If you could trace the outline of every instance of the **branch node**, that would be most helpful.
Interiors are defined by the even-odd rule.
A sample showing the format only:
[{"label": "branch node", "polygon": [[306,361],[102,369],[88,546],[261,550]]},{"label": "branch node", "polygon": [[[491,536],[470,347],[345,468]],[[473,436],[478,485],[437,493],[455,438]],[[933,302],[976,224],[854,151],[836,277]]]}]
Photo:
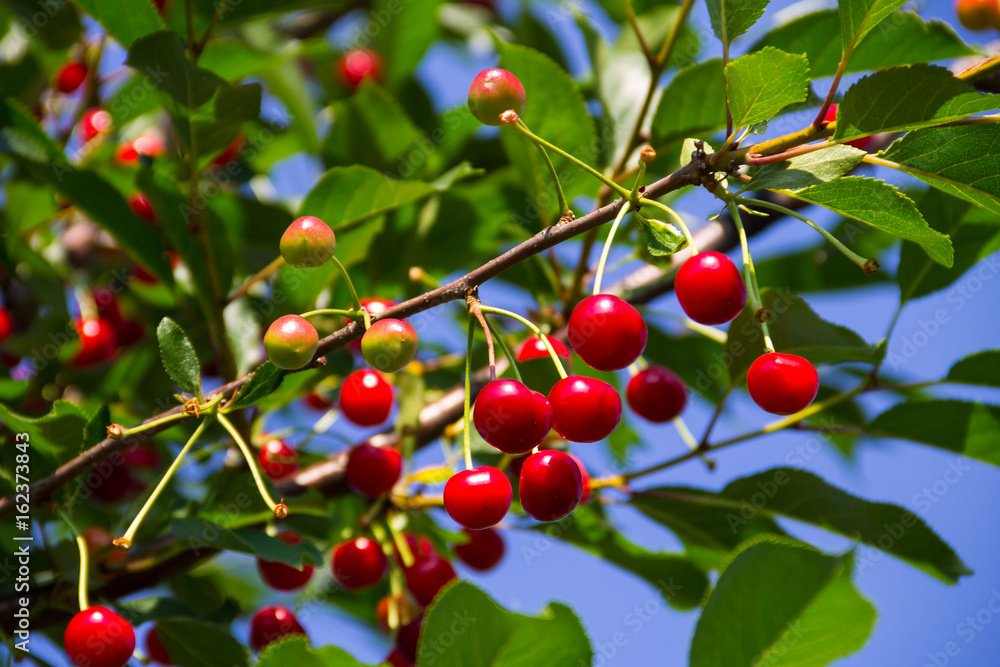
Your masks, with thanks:
[{"label": "branch node", "polygon": [[107,427],[107,437],[113,440],[120,440],[123,436],[123,427],[118,424],[112,424]]}]

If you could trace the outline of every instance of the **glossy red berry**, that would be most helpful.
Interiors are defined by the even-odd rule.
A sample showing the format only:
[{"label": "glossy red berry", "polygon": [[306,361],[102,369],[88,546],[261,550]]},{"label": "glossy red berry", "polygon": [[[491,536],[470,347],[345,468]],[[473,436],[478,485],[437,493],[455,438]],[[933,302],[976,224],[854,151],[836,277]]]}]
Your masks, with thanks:
[{"label": "glossy red berry", "polygon": [[[873,136],[865,136],[854,140],[846,142],[845,144],[867,152],[873,141]],[[838,104],[832,104],[823,119],[824,124],[837,120],[837,116]],[[1000,5],[997,0],[985,0],[994,7],[994,12],[998,12],[997,18],[1000,18]],[[972,0],[975,2],[980,0]]]},{"label": "glossy red berry", "polygon": [[405,575],[407,586],[415,599],[420,605],[425,607],[431,604],[439,592],[457,576],[452,566],[446,559],[435,553],[431,553],[417,560],[413,566],[405,570]]},{"label": "glossy red berry", "polygon": [[348,484],[354,492],[364,496],[376,497],[389,492],[398,481],[402,471],[402,457],[396,449],[388,447],[378,447],[366,442],[351,449],[346,466],[345,475]]},{"label": "glossy red berry", "polygon": [[75,665],[94,667],[123,667],[129,662],[135,649],[136,641],[133,628],[126,620],[112,611],[102,606],[92,606],[76,614],[69,623],[64,634],[64,646],[71,663]]},{"label": "glossy red berry", "polygon": [[[551,359],[546,347],[542,340],[539,336],[531,336],[522,343],[517,355],[517,360],[519,363],[529,361],[535,359]],[[553,349],[559,357],[566,361],[571,360],[571,354],[569,349],[563,342],[556,338],[548,336],[548,340]]]},{"label": "glossy red berry", "polygon": [[306,635],[305,630],[299,623],[292,611],[282,606],[271,606],[259,610],[251,620],[250,637],[250,643],[254,650],[259,652],[274,641],[290,635]]},{"label": "glossy red berry", "polygon": [[591,492],[590,477],[583,462],[576,456],[572,454],[568,454],[571,459],[578,465],[581,474],[582,482],[582,492],[580,501],[580,505],[586,504],[589,500],[591,496]]},{"label": "glossy red berry", "polygon": [[307,394],[304,400],[307,405],[315,410],[326,411],[333,407],[335,401],[327,398],[321,394],[314,391]]},{"label": "glossy red berry", "polygon": [[303,318],[297,315],[286,315],[279,318],[272,323],[265,334],[264,339],[265,350],[270,361],[280,368],[288,370],[296,370],[302,368],[312,360],[318,346],[318,334],[314,326]]},{"label": "glossy red berry", "polygon": [[552,426],[555,431],[568,440],[575,442],[593,442],[603,439],[612,433],[620,421],[622,410],[621,398],[611,385],[598,379],[581,376],[570,376],[559,381],[550,392],[548,399],[553,412]]},{"label": "glossy red berry", "polygon": [[[419,561],[436,554],[432,543],[425,537],[406,533],[405,539],[415,562]],[[397,548],[396,553],[397,559],[401,566],[405,566]]]},{"label": "glossy red berry", "polygon": [[80,62],[69,62],[60,67],[56,75],[56,88],[60,93],[67,94],[74,92],[83,84],[87,77],[88,71],[86,65]]},{"label": "glossy red berry", "polygon": [[153,627],[146,635],[146,652],[151,661],[158,664],[170,666],[175,665],[175,663],[167,652],[159,638],[157,628]]},{"label": "glossy red berry", "polygon": [[74,366],[88,366],[109,360],[115,353],[117,344],[114,325],[105,318],[99,317],[91,319],[84,319],[76,321],[75,325],[79,338],[79,347],[72,361]]},{"label": "glossy red berry", "polygon": [[739,270],[728,257],[718,252],[706,251],[690,257],[680,268],[675,279],[675,292],[682,308],[689,317],[699,323],[713,325],[723,324],[735,318],[743,309],[747,296],[746,288]]},{"label": "glossy red berry", "polygon": [[312,216],[305,216],[297,219],[290,224],[282,235],[279,246],[281,255],[289,265],[299,268],[309,268],[318,267],[328,262],[334,255],[336,247],[335,235],[331,228],[319,218]]},{"label": "glossy red berry", "polygon": [[640,356],[645,347],[648,333],[645,322],[636,309],[622,299],[612,295],[599,294],[588,297],[579,303],[571,314],[568,325],[568,337],[570,345],[588,365],[598,370],[613,371],[627,367]]},{"label": "glossy red berry", "polygon": [[468,537],[467,543],[455,545],[454,550],[455,555],[467,566],[475,570],[485,572],[493,569],[502,560],[505,553],[505,542],[499,531],[492,528],[481,530],[464,530],[463,534]]},{"label": "glossy red berry", "polygon": [[375,81],[380,81],[383,75],[383,63],[379,54],[369,49],[357,48],[346,52],[338,63],[338,72],[340,78],[352,92],[366,79],[371,79]]},{"label": "glossy red berry", "polygon": [[526,452],[541,443],[551,428],[552,411],[546,398],[517,381],[510,379],[498,379],[490,382],[482,389],[476,399],[473,420],[478,433],[490,444],[503,452],[512,454]]},{"label": "glossy red berry", "polygon": [[354,372],[345,379],[341,389],[340,404],[344,416],[352,422],[360,426],[373,426],[383,423],[388,417],[392,407],[393,395],[392,387],[374,370],[364,369]]},{"label": "glossy red berry", "polygon": [[155,212],[148,200],[140,193],[136,193],[129,197],[128,202],[132,210],[139,216],[150,223],[155,222],[156,218]]},{"label": "glossy red berry", "polygon": [[13,333],[14,329],[13,321],[8,310],[0,305],[0,342],[8,338]]},{"label": "glossy red berry", "polygon": [[[397,304],[389,299],[378,297],[367,297],[360,300],[361,305],[370,315],[374,317],[379,315],[389,308]],[[349,342],[348,347],[353,351],[360,354],[362,350],[360,338]],[[353,320],[345,318],[344,322],[345,326]]]},{"label": "glossy red berry", "polygon": [[793,414],[807,407],[814,399],[818,390],[819,382],[816,370],[808,360],[796,355],[773,352],[769,352],[755,359],[747,374],[747,386],[751,397],[761,409],[776,415],[788,415]]},{"label": "glossy red berry", "polygon": [[[272,588],[279,591],[289,591],[296,590],[304,586],[310,579],[315,568],[311,565],[304,565],[299,569],[282,563],[266,561],[258,558],[257,563],[258,570],[263,581]],[[302,542],[301,538],[295,533],[288,531],[281,531],[275,536],[287,545],[296,545]]]},{"label": "glossy red berry", "polygon": [[651,365],[631,378],[627,387],[626,396],[629,406],[640,416],[654,423],[663,423],[674,419],[683,412],[687,399],[687,389],[682,380],[670,370],[661,366]]},{"label": "glossy red berry", "polygon": [[497,67],[481,71],[473,80],[468,93],[468,105],[470,110],[479,121],[487,125],[497,126],[501,124],[500,114],[511,109],[520,117],[526,107],[526,95],[523,86],[517,77],[509,71]]},{"label": "glossy red berry", "polygon": [[398,648],[394,648],[390,654],[386,658],[384,662],[389,664],[392,667],[414,667],[414,663],[407,659]]},{"label": "glossy red berry", "polygon": [[341,587],[347,590],[360,590],[378,583],[384,578],[388,567],[388,562],[380,545],[375,541],[366,537],[358,537],[335,546],[332,553],[331,567],[334,578]]},{"label": "glossy red berry", "polygon": [[454,474],[447,482],[444,491],[444,507],[451,518],[466,529],[481,530],[495,525],[503,519],[510,507],[512,496],[511,484],[505,475],[498,469],[490,466],[482,466]]},{"label": "glossy red berry", "polygon": [[418,337],[414,327],[402,320],[389,318],[374,322],[362,337],[361,344],[362,353],[367,363],[374,368],[384,373],[398,372],[412,361],[418,348]]},{"label": "glossy red berry", "polygon": [[271,480],[278,480],[286,477],[297,471],[297,451],[281,439],[270,439],[261,449],[258,455],[258,460],[262,470]]},{"label": "glossy red berry", "polygon": [[548,522],[560,520],[571,513],[580,503],[583,490],[583,481],[579,466],[568,454],[555,450],[542,450],[529,456],[522,466],[519,485],[519,494],[521,505],[527,514],[538,521]]},{"label": "glossy red berry", "polygon": [[79,123],[80,131],[85,142],[89,141],[101,134],[110,131],[112,124],[112,119],[110,114],[106,111],[99,108],[91,108],[84,112]]},{"label": "glossy red berry", "polygon": [[213,159],[212,164],[218,168],[224,168],[228,166],[230,162],[237,159],[240,155],[245,138],[241,132],[230,144]]},{"label": "glossy red berry", "polygon": [[151,157],[157,157],[161,155],[165,152],[165,147],[162,140],[155,136],[151,135],[142,135],[130,142],[126,142],[120,145],[116,151],[116,160],[123,165],[130,165],[136,163],[139,159],[139,155],[145,155]]},{"label": "glossy red berry", "polygon": [[421,615],[400,626],[396,639],[396,650],[406,659],[412,663],[416,662],[417,651],[420,632],[423,622],[423,616]]}]

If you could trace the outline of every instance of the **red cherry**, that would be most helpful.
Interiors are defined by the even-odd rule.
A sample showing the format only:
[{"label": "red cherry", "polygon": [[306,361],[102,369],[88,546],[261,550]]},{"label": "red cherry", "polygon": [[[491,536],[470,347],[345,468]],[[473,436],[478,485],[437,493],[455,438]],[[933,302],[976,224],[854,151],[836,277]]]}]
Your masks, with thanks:
[{"label": "red cherry", "polygon": [[155,222],[156,218],[155,212],[148,200],[140,193],[136,193],[129,197],[128,202],[130,207],[138,216],[151,223]]},{"label": "red cherry", "polygon": [[699,323],[713,325],[726,323],[736,317],[743,309],[747,296],[746,288],[739,270],[728,257],[718,252],[706,251],[690,257],[679,270],[675,279],[675,292],[682,308],[689,317]]},{"label": "red cherry", "polygon": [[392,667],[414,667],[414,663],[408,660],[398,649],[394,648],[392,652],[388,655],[384,661]]},{"label": "red cherry", "polygon": [[425,607],[431,604],[441,589],[457,577],[453,568],[448,561],[435,552],[417,560],[413,566],[405,570],[406,585],[418,603]]},{"label": "red cherry", "polygon": [[423,616],[421,615],[411,621],[402,625],[399,629],[396,640],[396,648],[402,656],[412,663],[416,661],[417,651],[420,631],[423,621]]},{"label": "red cherry", "polygon": [[69,623],[64,634],[64,646],[72,664],[91,667],[124,667],[132,657],[136,642],[133,628],[126,620],[112,611],[102,606],[92,606],[76,614]]},{"label": "red cherry", "polygon": [[477,431],[488,443],[505,453],[521,453],[529,451],[543,440],[551,428],[552,412],[547,399],[518,381],[510,379],[500,379],[489,382],[476,397],[473,419]]},{"label": "red cherry", "polygon": [[63,65],[58,71],[56,77],[56,88],[60,93],[67,94],[74,92],[83,84],[87,77],[88,71],[86,65],[80,62],[71,62]]},{"label": "red cherry", "polygon": [[[257,558],[257,567],[263,581],[272,588],[279,591],[289,591],[296,590],[304,586],[311,578],[314,568],[310,565],[304,565],[299,569],[281,563],[267,561]],[[275,536],[287,545],[296,545],[301,543],[301,538],[295,533],[288,531],[281,531]]]},{"label": "red cherry", "polygon": [[149,444],[138,443],[127,448],[122,452],[124,459],[125,465],[132,469],[147,470],[155,470],[159,468],[159,456],[156,450]]},{"label": "red cherry", "polygon": [[80,343],[78,350],[72,361],[74,366],[84,366],[96,364],[110,359],[116,351],[116,341],[114,325],[106,319],[100,317],[92,319],[84,319],[76,321],[75,326],[79,335]]},{"label": "red cherry", "polygon": [[[391,594],[381,598],[377,604],[376,609],[376,623],[383,634],[387,636],[391,635],[392,631],[389,624],[389,610]],[[400,624],[407,622],[415,617],[417,613],[417,609],[408,595],[402,593],[397,599],[397,607],[398,619]]]},{"label": "red cherry", "polygon": [[307,405],[314,409],[321,411],[326,411],[333,407],[335,402],[326,398],[315,391],[309,393],[304,399]]},{"label": "red cherry", "polygon": [[360,426],[374,426],[382,423],[387,419],[391,410],[393,397],[392,387],[375,371],[368,368],[354,372],[346,378],[341,388],[340,405],[344,416],[352,422]]},{"label": "red cherry", "polygon": [[14,329],[13,321],[8,310],[0,305],[0,342],[6,339],[13,333]]},{"label": "red cherry", "polygon": [[99,108],[91,108],[84,112],[82,116],[79,124],[84,141],[89,141],[101,134],[108,132],[111,129],[112,121],[111,115],[106,111]]},{"label": "red cherry", "polygon": [[355,90],[365,78],[370,78],[376,81],[381,80],[383,72],[382,60],[379,54],[369,49],[360,48],[347,51],[338,63],[339,75],[341,79],[351,91]]},{"label": "red cherry", "polygon": [[486,572],[493,569],[502,559],[505,553],[505,542],[499,532],[491,527],[483,530],[464,530],[463,532],[470,540],[463,544],[455,545],[454,550],[456,556],[466,565],[474,570]]},{"label": "red cherry", "polygon": [[580,501],[580,505],[586,504],[590,500],[591,494],[590,477],[583,462],[576,456],[572,454],[568,454],[578,466],[581,474],[582,482],[582,492]]},{"label": "red cherry", "polygon": [[[406,533],[405,538],[415,563],[429,556],[436,555],[432,543],[425,537]],[[399,554],[398,549],[396,549],[396,557],[402,567],[403,565],[402,559]]]},{"label": "red cherry", "polygon": [[629,406],[642,417],[654,423],[661,423],[669,421],[681,414],[687,401],[687,390],[682,380],[670,370],[661,366],[652,365],[632,377],[627,387],[626,396]]},{"label": "red cherry", "polygon": [[568,336],[570,345],[588,365],[598,370],[613,371],[627,367],[639,357],[644,349],[647,341],[647,328],[643,319],[636,309],[620,298],[605,293],[588,297],[579,303],[571,314],[568,325]]},{"label": "red cherry", "polygon": [[213,159],[212,165],[219,168],[224,168],[232,161],[238,158],[244,142],[244,136],[241,132],[230,144]]},{"label": "red cherry", "polygon": [[[394,301],[385,298],[377,297],[368,297],[360,300],[361,306],[367,310],[371,316],[375,316],[379,315],[387,309],[396,305]],[[349,349],[358,354],[362,353],[361,343],[361,339],[356,339],[348,344]],[[345,326],[353,321],[345,318],[344,323]]]},{"label": "red cherry", "polygon": [[[532,336],[523,342],[517,354],[517,362],[523,362],[540,358],[549,359],[549,353],[541,338],[537,336]],[[566,360],[571,360],[571,355],[569,348],[557,338],[547,336],[549,342],[558,356]]]},{"label": "red cherry", "polygon": [[548,397],[553,413],[552,426],[556,432],[568,440],[575,442],[593,442],[603,439],[612,433],[620,421],[622,410],[621,399],[613,387],[607,383],[597,379],[581,376],[570,376],[559,381],[550,392]]},{"label": "red cherry", "polygon": [[88,554],[95,563],[108,570],[118,569],[127,559],[127,553],[113,546],[113,536],[105,529],[95,526],[91,526],[81,531],[81,535],[86,543]]},{"label": "red cherry", "polygon": [[283,637],[291,635],[306,635],[305,631],[291,611],[284,606],[272,606],[263,608],[255,614],[251,621],[250,643],[254,650],[259,652],[273,642]]},{"label": "red cherry", "polygon": [[105,287],[98,287],[91,290],[91,295],[100,315],[113,324],[118,324],[123,320],[115,292],[109,288]]},{"label": "red cherry", "polygon": [[813,402],[818,390],[819,382],[816,370],[808,360],[796,355],[772,352],[768,352],[756,359],[751,366],[747,375],[747,386],[751,397],[759,407],[768,412],[779,415],[789,415],[800,411]]},{"label": "red cherry", "polygon": [[505,475],[498,469],[490,466],[481,466],[454,474],[447,482],[444,491],[444,507],[451,518],[465,528],[479,530],[494,526],[503,519],[510,507],[512,496],[511,484]]},{"label": "red cherry", "polygon": [[550,522],[559,520],[570,514],[578,505],[582,497],[583,483],[580,467],[568,454],[555,450],[542,450],[529,457],[523,464],[520,476],[519,493],[521,505],[527,514],[538,521]]},{"label": "red cherry", "polygon": [[526,105],[526,93],[520,80],[511,72],[498,68],[492,68],[481,71],[473,80],[469,89],[467,103],[472,114],[482,123],[493,126],[501,125],[500,115],[509,110],[513,111],[519,116],[523,113]]},{"label": "red cherry", "polygon": [[392,448],[375,446],[367,442],[352,448],[349,454],[345,474],[348,485],[361,496],[376,497],[390,491],[399,479],[402,471],[402,459],[398,451]]},{"label": "red cherry", "polygon": [[335,546],[332,554],[331,567],[334,578],[342,588],[353,591],[363,589],[378,583],[384,578],[388,567],[388,562],[380,545],[372,539],[365,537],[358,537]]},{"label": "red cherry", "polygon": [[118,147],[115,157],[118,162],[125,165],[129,165],[138,161],[140,155],[145,155],[151,157],[157,157],[161,155],[165,152],[165,147],[163,142],[158,137],[151,135],[143,135],[130,142],[125,142]]},{"label": "red cherry", "polygon": [[273,439],[266,443],[259,453],[258,460],[261,467],[267,476],[273,480],[281,479],[297,471],[297,452],[283,440]]},{"label": "red cherry", "polygon": [[175,664],[163,646],[158,635],[157,628],[153,627],[146,635],[146,651],[151,661],[159,664],[171,666]]},{"label": "red cherry", "polygon": [[145,335],[145,327],[139,320],[124,320],[118,324],[117,334],[119,347],[127,347],[143,339]]},{"label": "red cherry", "polygon": [[[846,142],[845,144],[867,152],[874,140],[873,136],[865,136],[854,140]],[[838,104],[831,105],[823,119],[824,124],[836,120]],[[995,6],[997,5],[996,0],[987,0]]]}]

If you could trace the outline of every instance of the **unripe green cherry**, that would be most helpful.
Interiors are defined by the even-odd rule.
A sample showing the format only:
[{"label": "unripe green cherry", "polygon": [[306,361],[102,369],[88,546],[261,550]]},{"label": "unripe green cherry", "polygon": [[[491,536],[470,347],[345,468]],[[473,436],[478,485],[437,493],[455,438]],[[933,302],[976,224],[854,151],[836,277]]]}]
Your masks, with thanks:
[{"label": "unripe green cherry", "polygon": [[468,97],[468,106],[475,117],[485,125],[497,126],[501,125],[500,115],[507,110],[512,110],[519,116],[523,113],[526,103],[526,96],[523,86],[517,77],[509,71],[497,67],[481,71],[474,79],[470,87]]},{"label": "unripe green cherry", "polygon": [[312,360],[318,345],[318,335],[316,329],[305,319],[297,315],[286,315],[275,320],[268,329],[264,337],[264,344],[266,352],[270,361],[280,368],[288,370],[296,370],[302,368]]},{"label": "unripe green cherry", "polygon": [[334,255],[336,244],[334,232],[321,219],[311,216],[305,216],[297,219],[291,223],[284,233],[280,241],[280,251],[283,258],[289,265],[299,268],[309,268],[318,267],[329,261]]},{"label": "unripe green cherry", "polygon": [[361,342],[362,354],[369,365],[379,371],[389,373],[398,371],[405,367],[414,357],[418,346],[418,337],[416,332],[410,324],[404,321],[396,319],[385,319],[374,322],[364,335]]}]

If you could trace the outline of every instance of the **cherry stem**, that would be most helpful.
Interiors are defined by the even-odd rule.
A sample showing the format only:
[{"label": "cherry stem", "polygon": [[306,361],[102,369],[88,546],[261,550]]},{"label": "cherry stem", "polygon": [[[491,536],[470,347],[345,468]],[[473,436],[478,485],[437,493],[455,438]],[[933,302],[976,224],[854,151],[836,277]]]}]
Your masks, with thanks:
[{"label": "cherry stem", "polygon": [[559,212],[558,217],[562,216],[570,211],[569,205],[567,201],[557,173],[553,164],[545,148],[540,143],[534,143],[540,153],[552,177],[558,200]]},{"label": "cherry stem", "polygon": [[[756,314],[763,309],[760,293],[743,223],[735,197],[727,197],[726,204],[738,231],[744,262],[744,271],[751,304]],[[766,321],[759,321],[763,336],[766,349],[773,352],[774,348]]]},{"label": "cherry stem", "polygon": [[162,492],[165,488],[191,448],[202,434],[208,423],[204,418],[199,423],[196,429],[167,470],[126,531],[120,542],[116,540],[116,546],[127,551],[133,543],[135,534]]},{"label": "cherry stem", "polygon": [[569,153],[539,137],[531,132],[521,119],[519,119],[510,125],[514,129],[530,139],[538,145],[551,150],[585,170],[621,196],[627,198],[630,194],[629,190],[605,176],[605,175]]},{"label": "cherry stem", "polygon": [[709,470],[714,470],[715,466],[715,462],[708,459],[701,450],[698,443],[695,439],[692,433],[681,416],[678,416],[672,420],[674,426],[682,440],[690,451],[699,453],[700,458],[704,461]]},{"label": "cherry stem", "polygon": [[634,183],[629,196],[628,200],[634,207],[639,199],[639,188],[641,187],[642,181],[645,175],[646,167],[646,162],[640,159]]},{"label": "cherry stem", "polygon": [[599,294],[606,263],[612,246],[614,237],[621,223],[631,207],[631,202],[625,201],[620,209],[611,227],[602,250],[595,277],[593,295]]},{"label": "cherry stem", "polygon": [[277,511],[278,503],[274,502],[267,489],[262,478],[256,462],[247,444],[231,422],[223,414],[217,414],[216,418],[231,435],[242,453],[249,467],[261,497],[272,511]]},{"label": "cherry stem", "polygon": [[80,564],[78,588],[78,599],[81,612],[82,611],[90,608],[88,594],[89,566],[89,551],[85,540],[70,517],[63,510],[57,510],[59,515],[68,526],[78,547]]},{"label": "cherry stem", "polygon": [[561,378],[564,379],[568,376],[562,363],[547,337],[537,326],[525,318],[513,312],[498,308],[481,305],[480,307],[483,312],[509,317],[520,322],[530,329],[543,343]]},{"label": "cherry stem", "polygon": [[470,428],[471,406],[471,360],[475,329],[475,322],[471,314],[468,323],[468,337],[464,384],[465,382],[463,424],[463,442],[466,470],[472,469],[471,439]]},{"label": "cherry stem", "polygon": [[[335,265],[343,277],[351,297],[353,308],[357,311],[364,311],[354,285],[346,269],[340,261],[334,256],[330,259]],[[365,319],[366,329],[370,326],[370,322],[366,315]]]},{"label": "cherry stem", "polygon": [[409,568],[414,564],[415,558],[405,537],[403,534],[394,529],[391,521],[386,523],[404,567]]},{"label": "cherry stem", "polygon": [[475,317],[483,330],[487,342],[490,379],[491,381],[496,379],[496,365],[494,343],[494,339],[491,330],[484,317],[475,297],[469,295],[469,301],[470,311]]},{"label": "cherry stem", "polygon": [[274,260],[255,274],[246,280],[240,287],[235,290],[227,297],[226,302],[229,303],[247,294],[249,288],[258,282],[266,279],[279,270],[285,265],[285,261],[283,257],[279,256]]},{"label": "cherry stem", "polygon": [[493,323],[486,319],[488,325],[492,331],[494,339],[501,349],[508,361],[516,380],[523,383],[523,380],[518,367],[514,356],[505,341],[503,332],[498,329]]},{"label": "cherry stem", "polygon": [[[121,436],[122,438],[140,433],[151,428],[157,427],[164,424],[184,419],[192,415],[183,412],[179,412],[168,416],[146,422],[132,428],[122,430]],[[203,406],[199,406],[199,410],[204,410],[212,404],[210,403]],[[218,403],[219,401],[213,399],[213,403]]]},{"label": "cherry stem", "polygon": [[698,250],[694,242],[693,236],[683,219],[670,207],[656,200],[644,198],[640,198],[638,202],[642,205],[650,205],[661,210],[671,217],[676,224],[680,228],[686,239],[692,256],[697,254]]},{"label": "cherry stem", "polygon": [[848,248],[828,231],[800,213],[777,204],[761,200],[749,198],[738,198],[737,202],[767,208],[801,220],[818,231],[835,247],[846,257],[869,275],[875,271],[870,271],[872,263],[869,259],[862,257]]},{"label": "cherry stem", "polygon": [[363,318],[362,314],[357,309],[316,309],[318,310],[309,311],[301,314],[300,317],[307,318],[319,315],[328,315],[343,316],[355,321]]}]

